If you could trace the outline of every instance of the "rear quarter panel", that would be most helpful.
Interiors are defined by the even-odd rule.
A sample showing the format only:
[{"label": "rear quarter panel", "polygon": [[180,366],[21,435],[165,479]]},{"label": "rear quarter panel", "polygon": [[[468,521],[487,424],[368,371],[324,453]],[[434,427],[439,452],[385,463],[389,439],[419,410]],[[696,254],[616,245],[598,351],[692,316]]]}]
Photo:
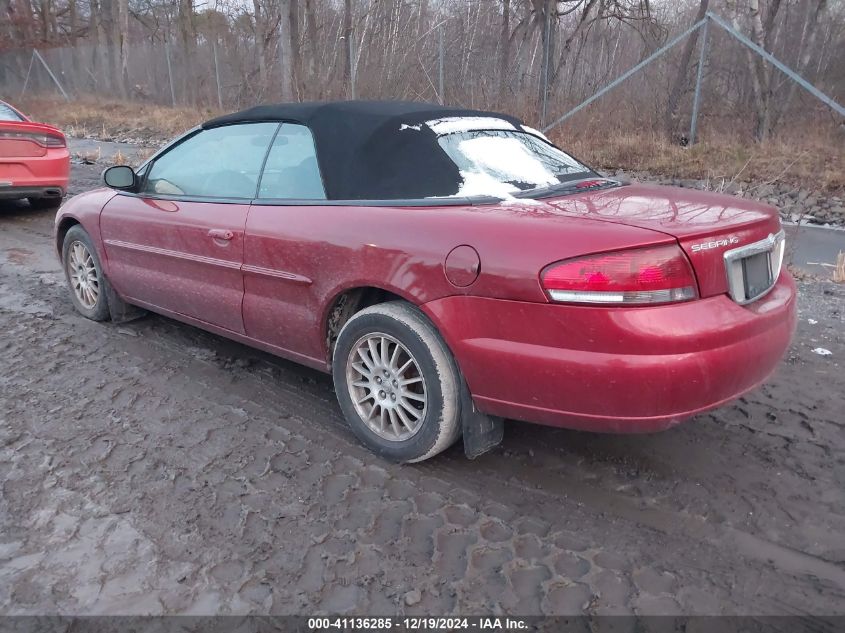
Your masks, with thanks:
[{"label": "rear quarter panel", "polygon": [[[418,305],[451,295],[472,295],[535,302],[547,302],[539,280],[540,271],[551,262],[578,255],[633,246],[675,242],[671,237],[644,229],[564,216],[542,202],[534,204],[500,204],[476,206],[408,207],[255,205],[250,209],[245,244],[245,287],[244,314],[248,335],[305,357],[327,359],[326,322],[336,297],[351,288],[370,286],[390,291]],[[472,246],[480,255],[480,272],[476,282],[464,287],[453,286],[445,275],[444,263],[449,251],[463,244]]]}]

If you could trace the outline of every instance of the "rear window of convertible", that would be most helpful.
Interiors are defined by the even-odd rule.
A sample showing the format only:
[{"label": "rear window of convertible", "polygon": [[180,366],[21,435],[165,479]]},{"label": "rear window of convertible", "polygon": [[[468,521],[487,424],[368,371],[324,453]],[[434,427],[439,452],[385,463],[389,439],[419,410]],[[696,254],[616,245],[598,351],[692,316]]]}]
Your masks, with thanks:
[{"label": "rear window of convertible", "polygon": [[549,143],[529,133],[509,130],[473,130],[442,135],[437,139],[440,146],[457,166],[462,179],[456,196],[483,196],[508,197],[514,194],[549,188],[591,173],[589,168]]}]

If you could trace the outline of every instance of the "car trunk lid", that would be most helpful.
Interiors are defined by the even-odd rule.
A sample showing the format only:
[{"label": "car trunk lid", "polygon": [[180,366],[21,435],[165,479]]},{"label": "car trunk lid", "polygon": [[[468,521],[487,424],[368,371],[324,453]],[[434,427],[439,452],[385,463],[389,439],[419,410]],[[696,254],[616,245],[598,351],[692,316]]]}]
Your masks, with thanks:
[{"label": "car trunk lid", "polygon": [[702,298],[730,292],[724,253],[766,240],[782,231],[776,208],[756,202],[716,193],[665,186],[633,184],[544,200],[567,214],[657,231],[675,237],[691,262],[697,278]]},{"label": "car trunk lid", "polygon": [[48,150],[45,140],[48,137],[64,138],[62,133],[54,127],[38,123],[2,121],[0,125],[0,159],[7,158],[29,158],[45,156]]}]

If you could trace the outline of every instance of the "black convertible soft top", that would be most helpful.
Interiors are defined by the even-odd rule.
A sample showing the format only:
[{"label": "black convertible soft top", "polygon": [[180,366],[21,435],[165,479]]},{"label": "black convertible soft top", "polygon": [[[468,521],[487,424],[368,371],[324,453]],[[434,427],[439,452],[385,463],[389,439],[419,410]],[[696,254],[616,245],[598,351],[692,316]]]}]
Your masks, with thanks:
[{"label": "black convertible soft top", "polygon": [[523,122],[513,117],[496,113],[423,103],[396,101],[346,101],[342,102],[316,102],[263,105],[213,119],[201,125],[206,129],[235,123],[276,121],[297,123],[309,126],[314,137],[319,164],[328,200],[383,200],[412,199],[456,195],[463,181],[458,168],[440,146],[435,131],[420,123],[451,117],[491,117],[506,121],[519,129]]}]

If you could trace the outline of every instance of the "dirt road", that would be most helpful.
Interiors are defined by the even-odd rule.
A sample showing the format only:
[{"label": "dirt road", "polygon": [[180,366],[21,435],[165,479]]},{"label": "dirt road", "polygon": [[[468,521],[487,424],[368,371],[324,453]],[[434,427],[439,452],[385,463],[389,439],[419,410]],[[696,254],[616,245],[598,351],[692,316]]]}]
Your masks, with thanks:
[{"label": "dirt road", "polygon": [[[769,383],[738,402],[665,433],[649,436],[600,436],[511,423],[502,446],[474,462],[465,459],[459,447],[418,466],[397,466],[379,461],[359,446],[342,421],[328,377],[155,315],[121,326],[88,322],[72,311],[51,245],[52,214],[6,204],[0,212],[0,610],[9,613],[444,613],[845,614],[845,285],[802,283],[799,328],[792,348]],[[99,167],[74,166],[74,191],[93,187]]]}]

